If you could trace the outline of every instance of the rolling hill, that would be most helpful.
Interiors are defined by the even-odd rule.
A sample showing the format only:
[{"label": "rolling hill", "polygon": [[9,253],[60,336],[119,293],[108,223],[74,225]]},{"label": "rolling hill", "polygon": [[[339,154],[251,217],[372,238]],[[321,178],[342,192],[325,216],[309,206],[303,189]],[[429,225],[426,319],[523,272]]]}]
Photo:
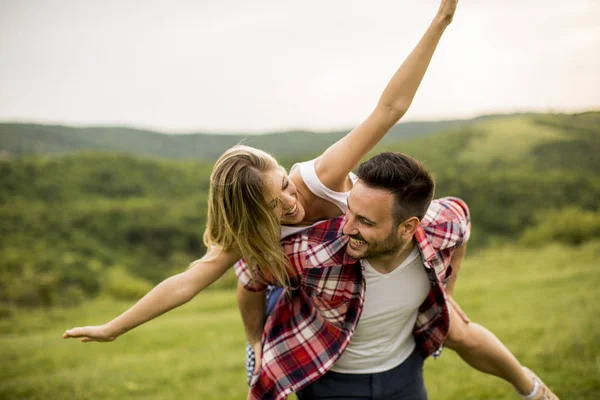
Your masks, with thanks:
[{"label": "rolling hill", "polygon": [[[101,127],[79,128],[64,126],[10,123],[0,123],[0,151],[9,156],[65,154],[81,151],[113,151],[146,156],[180,159],[214,161],[228,148],[240,142],[263,149],[278,156],[290,156],[324,150],[348,132],[346,131],[319,133],[304,131],[292,131],[259,135],[235,134],[167,134],[151,131],[120,127]],[[501,116],[487,116],[469,120],[453,120],[429,122],[406,122],[395,125],[384,139],[382,143],[390,143],[398,140],[422,136],[463,127],[484,119],[502,118]]]}]

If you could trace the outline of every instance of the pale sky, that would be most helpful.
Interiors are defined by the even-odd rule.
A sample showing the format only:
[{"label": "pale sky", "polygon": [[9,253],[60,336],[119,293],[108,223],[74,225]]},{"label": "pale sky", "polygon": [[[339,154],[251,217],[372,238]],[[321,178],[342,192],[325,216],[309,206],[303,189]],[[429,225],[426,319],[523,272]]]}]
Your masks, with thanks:
[{"label": "pale sky", "polygon": [[[173,132],[259,132],[298,128],[316,130],[344,129],[356,125],[371,112],[387,82],[424,33],[439,5],[439,0],[253,0],[155,0],[0,0],[0,121],[25,121],[76,125],[124,125]],[[406,120],[473,117],[484,113],[523,111],[578,111],[600,108],[600,0],[460,0],[455,20],[446,32]]]}]

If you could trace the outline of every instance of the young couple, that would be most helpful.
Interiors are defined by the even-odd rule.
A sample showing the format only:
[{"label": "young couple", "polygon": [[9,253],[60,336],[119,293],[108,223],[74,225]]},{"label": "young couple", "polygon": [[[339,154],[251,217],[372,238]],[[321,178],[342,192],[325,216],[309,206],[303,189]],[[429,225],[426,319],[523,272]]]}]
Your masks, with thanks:
[{"label": "young couple", "polygon": [[[255,399],[282,399],[294,391],[301,400],[334,398],[427,399],[422,373],[423,359],[445,346],[455,351],[472,367],[510,382],[525,399],[558,399],[532,372],[522,366],[504,345],[486,328],[469,321],[453,299],[454,286],[471,230],[467,205],[457,197],[433,200],[434,184],[432,177],[419,162],[403,154],[383,153],[361,165],[356,176],[351,171],[408,110],[443,33],[453,19],[458,0],[442,0],[435,18],[411,54],[391,78],[371,116],[313,161],[296,164],[288,175],[272,156],[244,145],[231,148],[216,162],[211,177],[207,228],[204,237],[209,251],[186,271],[166,279],[122,315],[103,325],[67,329],[63,338],[81,338],[83,342],[115,340],[120,335],[188,301],[224,274],[234,264],[239,279],[238,300],[250,344],[249,359],[257,361],[248,397]],[[265,291],[269,285],[268,317],[265,323]]]}]

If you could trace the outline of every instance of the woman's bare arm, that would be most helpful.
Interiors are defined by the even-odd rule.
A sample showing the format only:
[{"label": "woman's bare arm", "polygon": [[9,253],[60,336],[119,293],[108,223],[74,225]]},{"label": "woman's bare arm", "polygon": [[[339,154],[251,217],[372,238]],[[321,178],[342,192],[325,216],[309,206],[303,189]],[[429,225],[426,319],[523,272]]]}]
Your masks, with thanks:
[{"label": "woman's bare arm", "polygon": [[223,252],[219,247],[213,247],[203,258],[197,261],[186,271],[168,278],[159,284],[129,309],[111,321],[103,325],[72,328],[63,333],[63,338],[81,338],[83,343],[93,341],[104,342],[113,341],[119,336],[136,327],[162,314],[186,303],[201,291],[214,282],[226,272],[240,257],[236,252]]},{"label": "woman's bare arm", "polygon": [[260,369],[262,357],[262,335],[265,318],[266,298],[266,291],[252,292],[244,288],[242,285],[238,284],[237,291],[237,297],[238,305],[244,326],[248,342],[253,348],[255,355],[255,373]]},{"label": "woman's bare arm", "polygon": [[317,175],[323,184],[333,190],[340,191],[349,190],[345,185],[349,173],[372,148],[380,141],[391,128],[405,114],[413,100],[443,33],[452,20],[458,0],[442,0],[438,13],[414,49],[395,73],[383,92],[375,109],[369,117],[357,127],[329,148],[316,160],[315,167]]}]

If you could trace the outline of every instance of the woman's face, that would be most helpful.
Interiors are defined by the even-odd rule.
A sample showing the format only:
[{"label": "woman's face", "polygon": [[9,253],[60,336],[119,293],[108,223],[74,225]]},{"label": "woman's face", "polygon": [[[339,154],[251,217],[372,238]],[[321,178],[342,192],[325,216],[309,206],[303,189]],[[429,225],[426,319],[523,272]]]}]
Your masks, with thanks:
[{"label": "woman's face", "polygon": [[267,203],[274,211],[283,225],[295,225],[301,222],[305,215],[305,211],[298,199],[297,188],[286,172],[281,166],[272,170],[267,173],[269,192],[266,196]]}]

